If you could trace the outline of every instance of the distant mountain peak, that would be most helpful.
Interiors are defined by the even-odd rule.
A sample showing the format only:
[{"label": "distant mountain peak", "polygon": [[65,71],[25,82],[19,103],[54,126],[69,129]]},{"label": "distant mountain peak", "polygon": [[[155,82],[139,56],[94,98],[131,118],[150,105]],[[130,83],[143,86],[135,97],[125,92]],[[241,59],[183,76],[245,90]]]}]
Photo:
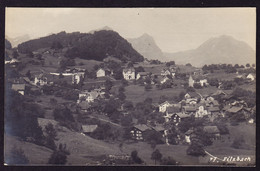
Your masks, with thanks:
[{"label": "distant mountain peak", "polygon": [[202,66],[205,64],[215,64],[219,63],[236,64],[244,65],[247,63],[255,63],[255,52],[246,42],[238,40],[233,37],[229,35],[221,35],[217,37],[213,37],[209,39],[203,43],[197,48],[193,50],[186,51],[169,54],[167,54],[168,61],[169,60],[175,60],[175,62],[182,64],[186,64],[189,60],[191,64],[195,66]]},{"label": "distant mountain peak", "polygon": [[112,28],[108,26],[104,26],[104,27],[99,30],[114,30]]},{"label": "distant mountain peak", "polygon": [[163,57],[164,59],[164,55],[161,50],[157,45],[153,38],[153,37],[146,33],[145,33],[139,37],[127,39],[132,45],[134,49],[146,58],[149,59],[157,59],[162,60]]}]

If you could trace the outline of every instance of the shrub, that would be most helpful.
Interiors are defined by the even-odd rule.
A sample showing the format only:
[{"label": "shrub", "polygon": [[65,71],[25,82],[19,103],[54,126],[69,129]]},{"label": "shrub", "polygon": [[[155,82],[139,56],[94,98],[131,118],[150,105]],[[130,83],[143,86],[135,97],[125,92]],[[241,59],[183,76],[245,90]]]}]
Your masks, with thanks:
[{"label": "shrub", "polygon": [[196,143],[192,143],[188,148],[186,152],[187,152],[188,155],[197,156],[205,156],[206,153],[205,152],[201,145],[200,145]]},{"label": "shrub", "polygon": [[140,164],[143,163],[142,159],[138,156],[138,152],[135,150],[131,152],[131,157],[134,163]]}]

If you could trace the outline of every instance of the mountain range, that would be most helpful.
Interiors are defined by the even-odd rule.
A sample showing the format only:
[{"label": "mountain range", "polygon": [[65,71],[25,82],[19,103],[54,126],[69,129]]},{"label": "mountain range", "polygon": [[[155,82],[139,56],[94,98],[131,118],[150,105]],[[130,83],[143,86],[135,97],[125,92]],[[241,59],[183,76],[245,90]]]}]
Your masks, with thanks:
[{"label": "mountain range", "polygon": [[29,35],[27,34],[13,38],[9,37],[10,36],[5,36],[5,37],[9,42],[10,40],[10,42],[12,46],[13,47],[17,47],[18,45],[31,39]]},{"label": "mountain range", "polygon": [[234,64],[244,65],[248,63],[252,64],[255,63],[256,59],[256,55],[254,50],[246,43],[242,41],[237,40],[231,36],[223,35],[222,36],[211,38],[202,44],[197,48],[192,50],[183,51],[174,53],[164,53],[166,57],[166,61],[174,60],[176,63],[180,64],[184,64],[191,63],[192,65],[200,67],[206,64],[217,64],[221,63]]},{"label": "mountain range", "polygon": [[256,52],[245,42],[237,40],[231,36],[225,35],[211,38],[203,43],[195,49],[173,53],[162,52],[162,50],[158,46],[152,36],[145,33],[141,37],[133,38],[124,39],[115,31],[106,25],[105,27],[85,33],[76,32],[70,33],[63,32],[28,41],[29,36],[27,35],[14,39],[7,38],[11,43],[14,48],[19,42],[23,42],[18,46],[18,50],[24,52],[28,50],[33,51],[41,48],[50,47],[54,41],[58,41],[65,47],[69,47],[69,49],[74,49],[74,52],[70,51],[69,55],[71,56],[75,55],[85,59],[88,53],[89,58],[100,60],[107,56],[113,56],[117,58],[122,58],[124,60],[134,59],[131,61],[142,61],[143,57],[149,60],[153,59],[157,59],[164,62],[173,60],[178,64],[185,64],[190,63],[194,66],[200,67],[206,64],[213,64],[223,63],[244,65],[247,63],[253,64],[256,60]]},{"label": "mountain range", "polygon": [[78,57],[84,59],[91,59],[101,61],[109,56],[114,57],[121,60],[126,62],[129,61],[135,62],[139,62],[144,60],[143,56],[138,53],[131,45],[129,42],[122,37],[116,32],[111,30],[99,30],[101,31],[96,31],[92,33],[81,33],[79,32],[67,33],[64,31],[57,34],[53,34],[48,36],[32,40],[22,43],[18,45],[18,51],[21,53],[26,53],[35,51],[42,48],[52,48],[56,49],[56,48],[65,50],[64,56],[71,58]]}]

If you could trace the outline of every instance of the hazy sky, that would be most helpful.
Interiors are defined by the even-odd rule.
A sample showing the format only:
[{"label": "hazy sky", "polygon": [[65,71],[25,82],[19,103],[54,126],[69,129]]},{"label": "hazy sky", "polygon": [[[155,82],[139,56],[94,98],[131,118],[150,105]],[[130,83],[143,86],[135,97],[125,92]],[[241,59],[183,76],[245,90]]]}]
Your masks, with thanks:
[{"label": "hazy sky", "polygon": [[62,31],[71,32],[78,31],[83,32],[87,32],[107,26],[118,32],[123,38],[133,38],[138,37],[145,33],[149,34],[153,37],[159,47],[165,52],[173,52],[197,48],[202,43],[212,37],[220,36],[224,34],[233,36],[236,39],[247,42],[255,50],[256,36],[256,8],[6,8],[6,35],[12,38],[27,34],[32,38],[45,36],[51,33],[57,33]]}]

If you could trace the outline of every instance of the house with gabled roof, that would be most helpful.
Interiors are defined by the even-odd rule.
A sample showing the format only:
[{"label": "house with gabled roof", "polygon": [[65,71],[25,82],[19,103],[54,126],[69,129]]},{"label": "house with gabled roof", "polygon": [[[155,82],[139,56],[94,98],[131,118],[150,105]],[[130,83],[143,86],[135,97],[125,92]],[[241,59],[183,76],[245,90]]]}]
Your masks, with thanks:
[{"label": "house with gabled roof", "polygon": [[161,74],[163,76],[171,75],[171,71],[168,69],[162,69]]},{"label": "house with gabled roof", "polygon": [[99,68],[96,73],[96,77],[99,78],[97,77],[102,77],[106,76],[106,72],[105,69],[101,68]]},{"label": "house with gabled roof", "polygon": [[248,74],[246,78],[251,79],[249,80],[254,81],[256,77],[257,76],[253,73],[249,73],[251,74]]},{"label": "house with gabled roof", "polygon": [[169,122],[172,116],[176,113],[180,112],[181,108],[177,106],[170,106],[166,108],[166,112],[164,118],[165,116],[165,122]]},{"label": "house with gabled roof", "polygon": [[122,73],[125,80],[134,80],[135,78],[135,70],[132,66],[131,68],[127,68],[123,69],[123,73]]},{"label": "house with gabled roof", "polygon": [[195,114],[196,110],[196,107],[194,106],[183,106],[182,108],[182,112],[183,112],[187,114]]},{"label": "house with gabled roof", "polygon": [[171,104],[167,101],[164,102],[160,104],[159,105],[159,112],[163,112],[162,113],[166,112],[167,107],[172,106],[172,104]]},{"label": "house with gabled roof", "polygon": [[139,125],[135,125],[132,129],[131,132],[130,132],[133,139],[137,140],[141,140],[145,139],[143,137],[143,133],[146,131],[151,130],[151,128],[144,124],[137,124]]},{"label": "house with gabled roof", "polygon": [[191,144],[191,137],[194,133],[194,130],[193,129],[189,129],[189,130],[185,132],[185,141],[186,143]]},{"label": "house with gabled roof", "polygon": [[217,126],[204,126],[203,129],[204,132],[208,134],[209,134],[212,139],[218,139],[220,136],[220,132]]},{"label": "house with gabled roof", "polygon": [[148,72],[138,72],[138,74],[136,76],[136,80],[143,79],[144,79],[150,75],[150,73]]},{"label": "house with gabled roof", "polygon": [[78,107],[79,105],[79,107],[82,112],[86,112],[89,111],[90,107],[90,104],[86,101],[81,101],[83,102],[79,102]]},{"label": "house with gabled roof", "polygon": [[208,115],[208,112],[203,105],[202,105],[198,107],[196,113],[195,114],[195,118],[201,118]]},{"label": "house with gabled roof", "polygon": [[82,127],[82,133],[87,134],[94,132],[98,127],[98,125],[82,125],[81,129]]},{"label": "house with gabled roof", "polygon": [[176,125],[180,124],[179,123],[187,118],[191,117],[192,116],[181,112],[176,112],[178,113],[174,113],[171,117],[171,119],[175,124]]},{"label": "house with gabled roof", "polygon": [[26,94],[25,93],[25,84],[12,84],[12,88],[11,89],[15,91],[16,91],[22,95]]}]

